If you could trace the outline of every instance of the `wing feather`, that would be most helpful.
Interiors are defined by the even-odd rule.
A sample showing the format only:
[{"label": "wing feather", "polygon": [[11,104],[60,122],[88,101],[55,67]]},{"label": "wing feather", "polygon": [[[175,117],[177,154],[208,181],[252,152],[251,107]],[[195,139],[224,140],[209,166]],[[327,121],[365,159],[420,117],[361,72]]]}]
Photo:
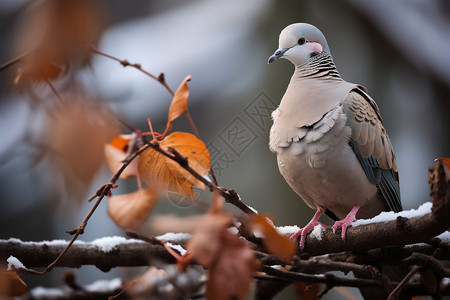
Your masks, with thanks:
[{"label": "wing feather", "polygon": [[349,144],[360,162],[369,180],[375,184],[391,210],[397,212],[402,210],[402,206],[400,198],[397,167],[393,150],[390,140],[383,125],[379,110],[375,102],[362,89],[353,89],[344,101],[344,110],[347,116],[347,125],[352,129],[352,133]]}]

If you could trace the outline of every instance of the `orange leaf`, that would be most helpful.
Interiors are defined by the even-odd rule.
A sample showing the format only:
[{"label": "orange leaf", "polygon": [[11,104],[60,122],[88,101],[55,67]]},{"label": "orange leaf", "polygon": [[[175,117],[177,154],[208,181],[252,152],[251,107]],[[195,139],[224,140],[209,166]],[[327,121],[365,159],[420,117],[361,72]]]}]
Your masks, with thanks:
[{"label": "orange leaf", "polygon": [[28,288],[25,282],[24,283],[20,277],[19,277],[15,271],[0,271],[0,296],[7,296],[11,297],[20,296],[26,293],[28,289]]},{"label": "orange leaf", "polygon": [[[155,149],[147,149],[140,155],[138,163],[138,171],[141,177],[148,186],[161,186],[171,191],[194,197],[194,193],[192,187],[194,185],[204,189],[203,183],[197,179],[191,174],[181,167],[178,163],[154,150]],[[175,149],[183,156],[187,157],[190,166],[198,173],[202,176],[206,176],[209,172],[211,160],[206,145],[192,134],[180,132],[174,132],[159,142],[160,147],[167,152],[169,147]]]},{"label": "orange leaf", "polygon": [[158,196],[158,192],[151,188],[147,188],[143,189],[140,189],[132,193],[109,197],[108,202],[109,207],[108,212],[110,216],[118,226],[125,229],[126,228],[136,229],[142,224],[149,214],[156,203]]},{"label": "orange leaf", "polygon": [[168,120],[165,132],[166,134],[172,127],[172,122],[186,111],[188,102],[189,92],[189,88],[187,82],[191,80],[191,75],[188,75],[183,81],[178,88],[174,95],[169,111],[168,116]]},{"label": "orange leaf", "polygon": [[273,225],[269,223],[266,217],[261,215],[254,215],[251,220],[251,226],[254,230],[262,232],[264,236],[263,241],[266,248],[273,254],[287,261],[291,259],[295,253],[295,248],[294,244],[290,241],[288,237],[280,234]]},{"label": "orange leaf", "polygon": [[233,234],[226,229],[222,235],[219,255],[209,270],[208,276],[208,280],[205,294],[207,299],[223,300],[234,299],[247,299],[250,289],[250,283],[253,281],[252,274],[259,269],[259,264],[255,257],[252,249],[242,240],[238,236]]},{"label": "orange leaf", "polygon": [[122,151],[122,152],[126,152],[128,148],[128,146],[132,138],[132,135],[130,134],[125,135],[124,133],[124,135],[120,135],[114,138],[109,144],[109,145],[113,146],[118,149]]},{"label": "orange leaf", "polygon": [[443,157],[435,159],[436,160],[434,161],[439,160],[444,166],[445,177],[447,181],[450,180],[450,158],[441,158]]},{"label": "orange leaf", "polygon": [[[105,157],[107,165],[110,170],[113,174],[117,172],[123,165],[122,161],[127,157],[128,146],[131,141],[132,135],[121,135],[112,140],[110,143],[105,145],[104,150]],[[138,157],[129,164],[121,174],[119,178],[126,179],[137,175],[137,163]]]}]

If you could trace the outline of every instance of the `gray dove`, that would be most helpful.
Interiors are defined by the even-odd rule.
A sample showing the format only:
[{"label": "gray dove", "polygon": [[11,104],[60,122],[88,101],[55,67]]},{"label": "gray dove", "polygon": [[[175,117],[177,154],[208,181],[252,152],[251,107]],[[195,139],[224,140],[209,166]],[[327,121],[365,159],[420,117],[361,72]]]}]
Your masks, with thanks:
[{"label": "gray dove", "polygon": [[326,226],[318,221],[324,212],[335,220],[334,230],[342,229],[341,237],[345,240],[346,230],[356,218],[371,218],[383,211],[401,211],[398,171],[392,146],[375,101],[368,95],[365,87],[344,81],[337,70],[332,58],[326,39],[319,29],[312,25],[304,23],[298,23],[287,26],[279,35],[279,47],[269,59],[269,63],[284,58],[292,62],[296,68],[279,106],[272,114],[273,122],[270,132],[269,149],[276,153],[279,171],[293,190],[301,197],[308,206],[316,210],[315,215],[307,225],[291,236],[291,240],[300,237],[300,248],[304,249],[306,236],[317,225]]}]

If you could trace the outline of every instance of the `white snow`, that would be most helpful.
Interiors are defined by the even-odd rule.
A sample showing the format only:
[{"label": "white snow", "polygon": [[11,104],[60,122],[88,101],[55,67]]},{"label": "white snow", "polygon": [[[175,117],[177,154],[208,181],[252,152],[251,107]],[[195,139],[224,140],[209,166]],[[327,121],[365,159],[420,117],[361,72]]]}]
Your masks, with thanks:
[{"label": "white snow", "polygon": [[165,242],[167,243],[165,244],[173,249],[177,250],[181,255],[183,255],[187,252],[186,251],[183,247],[179,245],[175,245],[169,242]]},{"label": "white snow", "polygon": [[310,234],[310,236],[316,238],[318,240],[322,240],[322,232],[326,229],[319,224],[315,226],[313,230]]},{"label": "white snow", "polygon": [[[36,287],[29,291],[33,299],[46,299],[59,298],[67,295],[70,290],[67,286],[64,286],[60,288],[54,288]],[[122,281],[120,278],[116,278],[109,280],[99,280],[92,283],[84,287],[85,291],[95,292],[93,291],[99,292],[103,292],[112,291],[118,289],[123,288]]]},{"label": "white snow", "polygon": [[258,214],[258,211],[252,207],[248,205],[246,206],[256,214]]},{"label": "white snow", "polygon": [[90,243],[98,247],[102,251],[107,253],[112,251],[115,247],[122,244],[133,243],[143,243],[145,242],[140,240],[134,239],[127,239],[123,237],[119,236],[114,236],[110,237],[106,237],[94,240]]},{"label": "white snow", "polygon": [[183,241],[187,240],[191,238],[191,234],[185,233],[177,233],[169,232],[162,235],[157,236],[156,238],[160,240],[169,241]]},{"label": "white snow", "polygon": [[123,287],[121,278],[115,278],[111,280],[99,280],[92,283],[84,287],[88,291],[90,291],[105,292],[115,290]]},{"label": "white snow", "polygon": [[291,235],[295,233],[301,229],[298,226],[294,225],[289,225],[287,226],[278,226],[277,229],[280,234],[285,235]]},{"label": "white snow", "polygon": [[441,239],[444,243],[445,242],[449,243],[450,241],[450,232],[448,231],[446,231],[437,236],[437,238]]},{"label": "white snow", "polygon": [[33,299],[49,299],[61,297],[65,296],[65,292],[64,289],[53,288],[37,287],[30,290],[30,293]]},{"label": "white snow", "polygon": [[361,219],[354,222],[352,224],[353,227],[372,223],[376,223],[392,221],[396,219],[399,216],[407,218],[410,218],[422,216],[431,212],[432,202],[427,202],[423,204],[417,209],[413,209],[399,212],[400,213],[395,213],[391,211],[389,212],[383,212],[373,218],[369,219]]},{"label": "white snow", "polygon": [[8,264],[7,270],[9,271],[13,270],[13,266],[14,268],[15,269],[26,269],[26,267],[15,257],[11,255],[7,260]]},{"label": "white snow", "polygon": [[280,265],[271,265],[270,267],[274,269],[282,270],[284,268]]}]

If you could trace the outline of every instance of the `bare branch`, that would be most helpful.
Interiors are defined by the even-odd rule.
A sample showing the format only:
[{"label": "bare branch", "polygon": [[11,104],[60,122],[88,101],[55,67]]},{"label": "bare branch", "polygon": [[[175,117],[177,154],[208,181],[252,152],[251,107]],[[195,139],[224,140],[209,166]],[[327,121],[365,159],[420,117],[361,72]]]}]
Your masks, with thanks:
[{"label": "bare branch", "polygon": [[[75,243],[68,249],[68,245],[54,244],[50,242],[48,244],[42,243],[35,243],[29,242],[25,243],[8,240],[0,240],[0,260],[5,261],[11,255],[19,259],[27,268],[40,268],[45,267],[50,264],[52,267],[63,267],[78,268],[84,265],[93,265],[105,272],[115,267],[125,267],[147,266],[156,261],[167,263],[176,263],[175,259],[166,250],[163,246],[141,242],[133,241],[117,245],[109,252],[102,251],[97,245],[90,243]],[[61,256],[64,250],[66,255]],[[179,243],[179,241],[173,241],[173,243]]]}]

